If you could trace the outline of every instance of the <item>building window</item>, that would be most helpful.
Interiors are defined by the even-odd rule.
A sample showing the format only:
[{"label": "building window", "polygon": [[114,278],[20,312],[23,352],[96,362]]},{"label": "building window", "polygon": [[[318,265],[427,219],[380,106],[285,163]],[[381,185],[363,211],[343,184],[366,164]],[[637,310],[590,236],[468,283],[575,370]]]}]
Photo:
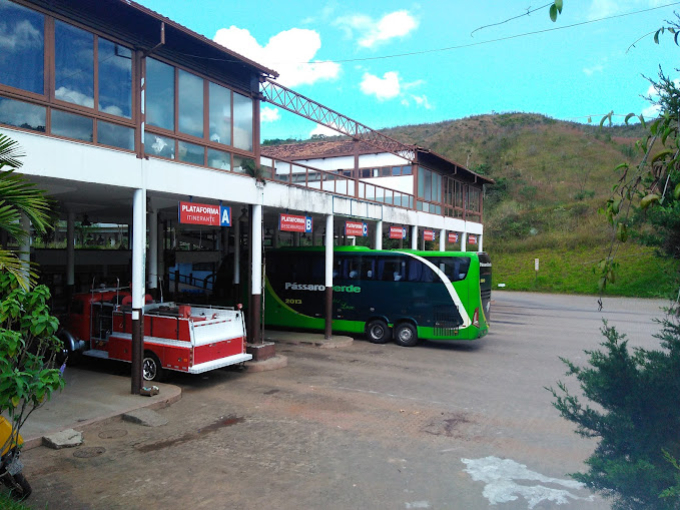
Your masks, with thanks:
[{"label": "building window", "polygon": [[146,122],[150,125],[173,131],[175,125],[174,120],[175,76],[174,67],[151,58],[147,58],[146,61]]},{"label": "building window", "polygon": [[175,159],[175,141],[170,138],[161,136],[147,131],[145,134],[144,139],[145,152],[148,154],[169,159]]},{"label": "building window", "polygon": [[46,124],[46,109],[45,107],[6,98],[0,97],[0,123],[25,129],[41,132],[45,132]]},{"label": "building window", "polygon": [[233,146],[239,149],[249,151],[253,151],[253,108],[252,99],[234,92],[234,141]]},{"label": "building window", "polygon": [[116,124],[105,122],[100,120],[97,124],[97,142],[101,144],[128,150],[134,150],[134,129]]},{"label": "building window", "polygon": [[85,31],[57,20],[55,26],[55,98],[64,101],[89,108],[94,108],[94,35]]},{"label": "building window", "polygon": [[0,0],[0,66],[3,70],[0,74],[0,83],[8,86],[43,95],[44,91],[44,36],[45,16],[22,6],[17,5],[6,0]]},{"label": "building window", "polygon": [[204,165],[204,154],[205,150],[203,146],[193,144],[181,141],[180,140],[178,148],[179,160],[197,165]]},{"label": "building window", "polygon": [[179,69],[179,131],[192,136],[203,138],[204,134],[203,126],[204,112],[204,90],[203,79],[185,71]]},{"label": "building window", "polygon": [[86,117],[53,109],[51,113],[51,130],[52,134],[84,141],[91,142],[94,140],[93,133],[93,119]]},{"label": "building window", "polygon": [[209,85],[209,137],[212,142],[228,145],[231,145],[231,91],[224,87],[218,85],[211,82]]},{"label": "building window", "polygon": [[132,53],[130,49],[98,37],[98,68],[99,100],[98,109],[105,113],[131,119],[132,115]]},{"label": "building window", "polygon": [[222,170],[231,170],[231,157],[230,153],[225,152],[213,149],[208,149],[208,166],[214,168]]}]

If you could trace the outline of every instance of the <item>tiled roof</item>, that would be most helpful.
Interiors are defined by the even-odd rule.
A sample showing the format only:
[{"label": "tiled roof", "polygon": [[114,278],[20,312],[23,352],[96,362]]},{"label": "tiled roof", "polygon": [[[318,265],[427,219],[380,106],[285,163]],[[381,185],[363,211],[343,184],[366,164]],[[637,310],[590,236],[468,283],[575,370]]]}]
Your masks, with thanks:
[{"label": "tiled roof", "polygon": [[261,146],[261,152],[263,156],[287,160],[302,160],[335,157],[353,155],[355,150],[360,154],[369,154],[382,152],[370,144],[363,142],[358,142],[348,139],[349,140],[328,141],[324,141],[267,146]]}]

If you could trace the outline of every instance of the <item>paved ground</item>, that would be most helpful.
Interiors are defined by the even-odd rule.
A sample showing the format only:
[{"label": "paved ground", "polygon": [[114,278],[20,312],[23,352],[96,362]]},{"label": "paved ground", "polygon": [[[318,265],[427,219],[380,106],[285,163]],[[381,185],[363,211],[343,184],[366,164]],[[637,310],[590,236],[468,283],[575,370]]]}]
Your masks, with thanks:
[{"label": "paved ground", "polygon": [[583,349],[597,347],[602,316],[631,336],[632,344],[652,346],[649,334],[656,329],[650,318],[660,314],[658,301],[607,299],[602,313],[593,298],[495,292],[492,333],[481,341],[447,346],[427,344],[410,349],[358,341],[346,348],[326,350],[304,345],[280,345],[277,349],[288,357],[289,367],[273,372],[251,373],[222,370],[203,376],[176,375],[171,382],[183,388],[183,399],[159,412],[170,421],[165,427],[149,428],[116,420],[84,429],[85,445],[73,450],[32,449],[24,454],[25,472],[35,489],[30,501],[35,509],[146,509],[406,509],[417,508],[442,509],[606,509],[608,504],[570,481],[566,474],[581,469],[594,444],[578,437],[550,405],[551,397],[543,386],[552,385],[565,372],[558,355],[583,362]]}]

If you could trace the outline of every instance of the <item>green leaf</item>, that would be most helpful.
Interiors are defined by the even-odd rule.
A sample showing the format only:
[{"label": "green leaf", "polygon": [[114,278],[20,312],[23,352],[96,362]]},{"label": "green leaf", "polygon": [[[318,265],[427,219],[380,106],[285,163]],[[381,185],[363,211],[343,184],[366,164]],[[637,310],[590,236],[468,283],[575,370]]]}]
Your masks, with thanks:
[{"label": "green leaf", "polygon": [[667,149],[657,154],[652,160],[652,164],[664,158],[669,155],[673,152],[671,149]]},{"label": "green leaf", "polygon": [[680,200],[680,182],[675,188],[673,194],[674,199],[676,200]]},{"label": "green leaf", "polygon": [[664,29],[661,29],[657,30],[654,36],[654,42],[657,44],[659,44],[659,33]]},{"label": "green leaf", "polygon": [[557,9],[560,14],[562,13],[563,4],[563,0],[555,0],[554,6],[555,5]]},{"label": "green leaf", "polygon": [[626,242],[628,238],[628,234],[627,227],[624,223],[619,223],[617,227],[617,239],[621,242]]},{"label": "green leaf", "polygon": [[558,10],[555,4],[554,4],[550,6],[549,14],[551,19],[554,23],[556,21],[558,13]]},{"label": "green leaf", "polygon": [[652,194],[654,193],[650,194],[649,194],[642,199],[640,203],[640,207],[644,210],[654,203],[659,202],[660,198],[658,194]]},{"label": "green leaf", "polygon": [[629,122],[629,119],[635,115],[634,113],[629,113],[625,118],[625,122],[627,126]]}]

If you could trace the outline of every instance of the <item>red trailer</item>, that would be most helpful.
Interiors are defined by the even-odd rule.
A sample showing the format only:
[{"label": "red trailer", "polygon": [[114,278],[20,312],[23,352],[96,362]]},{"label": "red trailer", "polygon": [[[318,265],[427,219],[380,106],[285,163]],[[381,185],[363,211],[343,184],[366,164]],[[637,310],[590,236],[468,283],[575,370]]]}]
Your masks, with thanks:
[{"label": "red trailer", "polygon": [[[143,309],[144,339],[143,376],[146,381],[160,381],[167,370],[172,370],[196,374],[248,361],[253,357],[246,353],[246,332],[243,312],[239,309],[174,303],[153,303],[148,295]],[[131,362],[132,325],[131,294],[127,289],[99,289],[74,296],[61,335],[69,352],[102,358]]]}]

